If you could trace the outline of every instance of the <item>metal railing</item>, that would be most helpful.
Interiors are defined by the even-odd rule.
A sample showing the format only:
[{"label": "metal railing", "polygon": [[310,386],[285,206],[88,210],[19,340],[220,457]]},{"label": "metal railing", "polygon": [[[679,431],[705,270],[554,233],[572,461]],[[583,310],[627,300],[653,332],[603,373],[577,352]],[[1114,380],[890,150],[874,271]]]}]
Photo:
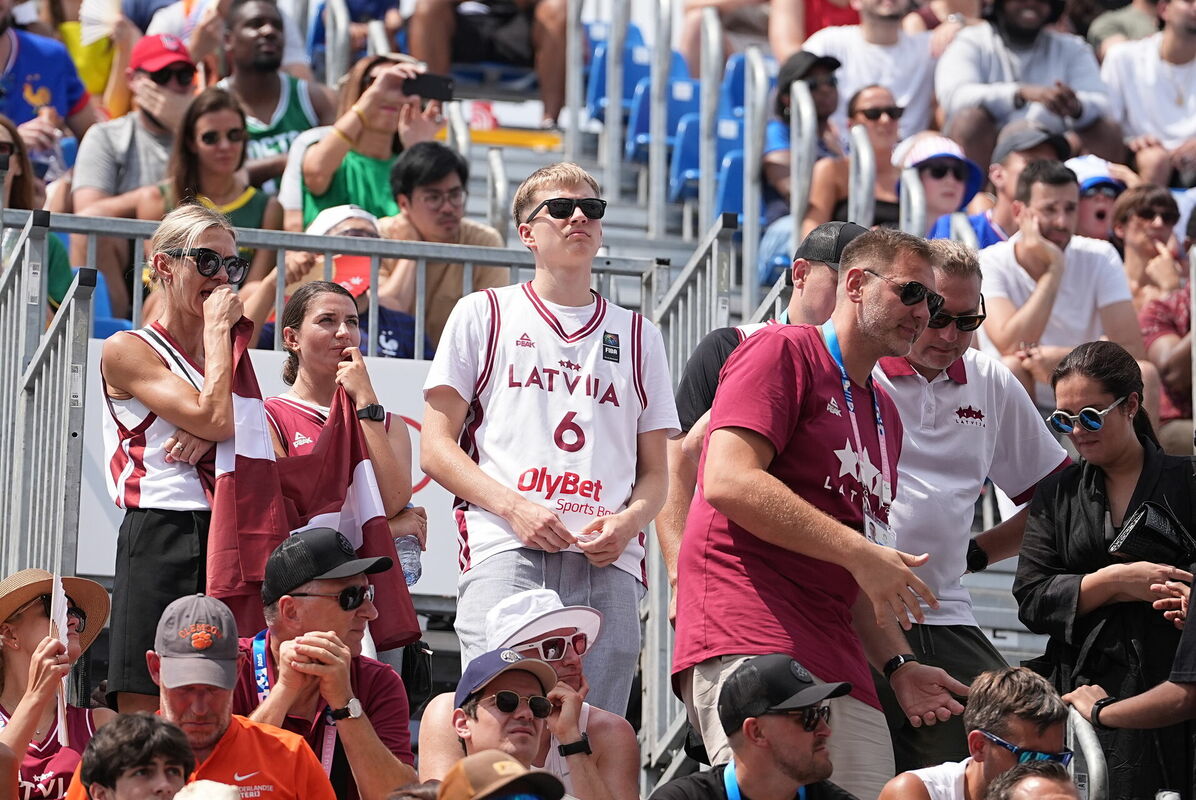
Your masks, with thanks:
[{"label": "metal railing", "polygon": [[487,153],[488,170],[487,177],[487,192],[488,224],[500,233],[504,246],[508,241],[508,231],[511,220],[510,205],[510,188],[502,148],[490,147]]},{"label": "metal railing", "polygon": [[326,0],[325,7],[326,20],[325,39],[325,73],[324,82],[330,86],[336,86],[341,77],[347,73],[352,62],[352,52],[349,32],[351,19],[346,0]]},{"label": "metal railing", "polygon": [[704,230],[713,219],[716,187],[716,178],[719,167],[717,160],[717,120],[720,89],[725,65],[723,50],[723,34],[721,22],[717,10],[709,7],[703,10],[701,20],[699,158],[698,230]]},{"label": "metal railing", "polygon": [[790,212],[793,224],[793,246],[788,249],[793,251],[801,240],[802,225],[808,205],[814,165],[817,151],[818,125],[816,109],[808,84],[803,80],[795,80],[790,87]]},{"label": "metal railing", "polygon": [[577,163],[581,152],[581,131],[580,120],[584,99],[583,75],[584,67],[584,30],[581,20],[583,0],[567,0],[566,57],[566,75],[565,88],[566,92],[565,149],[565,161]]},{"label": "metal railing", "polygon": [[1106,760],[1100,743],[1092,726],[1076,709],[1068,707],[1068,723],[1066,727],[1066,746],[1076,754],[1068,768],[1084,800],[1106,800],[1109,795],[1107,767]]},{"label": "metal railing", "polygon": [[444,110],[446,122],[446,144],[468,161],[470,156],[471,136],[468,122],[464,116],[463,103],[458,99],[444,104]]},{"label": "metal railing", "polygon": [[668,155],[666,139],[668,134],[668,107],[671,90],[669,79],[672,62],[672,34],[673,0],[657,0],[655,43],[651,66],[650,90],[651,114],[649,119],[648,176],[648,235],[653,238],[663,237],[667,233],[666,222],[668,183]]},{"label": "metal railing", "polygon": [[906,167],[902,172],[900,183],[899,208],[899,226],[902,231],[923,238],[928,233],[926,199],[925,190],[918,169],[914,167]]},{"label": "metal railing", "polygon": [[767,121],[767,100],[770,88],[768,68],[761,48],[753,46],[746,50],[744,129],[743,134],[743,217],[742,246],[743,250],[742,307],[744,313],[756,306],[758,295],[757,263],[761,235],[762,197],[762,170],[765,126]]},{"label": "metal railing", "polygon": [[367,22],[367,54],[372,55],[385,55],[391,53],[393,49],[392,44],[387,34],[385,24],[382,20],[374,19]]},{"label": "metal railing", "polygon": [[605,112],[603,135],[603,179],[605,195],[612,201],[617,201],[621,196],[621,186],[623,139],[623,107],[622,103],[624,75],[623,65],[629,10],[626,3],[615,1],[612,5],[607,38],[606,83],[607,104]]},{"label": "metal railing", "polygon": [[867,228],[872,226],[875,210],[875,187],[877,170],[876,157],[865,127],[857,124],[850,129],[851,148],[849,168],[848,220]]},{"label": "metal railing", "polygon": [[966,213],[962,212],[954,212],[950,218],[950,238],[955,241],[959,242],[973,249],[979,249],[979,242],[975,231],[972,227]]},{"label": "metal railing", "polygon": [[764,322],[770,319],[780,319],[788,304],[792,288],[789,284],[790,269],[785,269],[766,294],[754,311],[744,319],[745,324],[750,324]]}]

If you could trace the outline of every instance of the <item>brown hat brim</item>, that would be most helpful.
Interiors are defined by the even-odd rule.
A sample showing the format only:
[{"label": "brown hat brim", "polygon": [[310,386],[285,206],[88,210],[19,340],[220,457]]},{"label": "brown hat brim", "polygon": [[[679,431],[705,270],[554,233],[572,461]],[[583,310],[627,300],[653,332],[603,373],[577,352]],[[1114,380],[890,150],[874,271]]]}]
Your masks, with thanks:
[{"label": "brown hat brim", "polygon": [[[62,576],[64,592],[76,602],[87,615],[87,626],[80,636],[81,651],[86,651],[96,639],[108,620],[111,604],[107,591],[98,582],[71,576]],[[44,569],[32,568],[17,572],[0,580],[0,621],[6,620],[21,607],[42,595],[51,594],[53,575]]]}]

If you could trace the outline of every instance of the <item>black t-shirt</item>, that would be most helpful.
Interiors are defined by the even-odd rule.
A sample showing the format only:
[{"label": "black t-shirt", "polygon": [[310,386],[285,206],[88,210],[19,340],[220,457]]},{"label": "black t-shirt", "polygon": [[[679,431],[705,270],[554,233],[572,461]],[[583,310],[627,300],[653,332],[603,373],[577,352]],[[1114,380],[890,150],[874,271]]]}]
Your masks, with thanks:
[{"label": "black t-shirt", "polygon": [[[726,766],[718,766],[708,771],[696,773],[675,779],[661,786],[650,796],[649,800],[729,800],[722,777]],[[829,781],[822,781],[805,787],[805,800],[857,800],[854,796]],[[741,794],[741,800],[751,800],[746,794]]]},{"label": "black t-shirt", "polygon": [[734,326],[714,330],[703,338],[687,362],[678,385],[676,401],[681,430],[687,433],[712,406],[721,368],[731,353],[742,341],[742,334]]},{"label": "black t-shirt", "polygon": [[1169,678],[1173,683],[1196,683],[1196,620],[1191,624],[1186,624],[1183,630],[1175,653]]}]

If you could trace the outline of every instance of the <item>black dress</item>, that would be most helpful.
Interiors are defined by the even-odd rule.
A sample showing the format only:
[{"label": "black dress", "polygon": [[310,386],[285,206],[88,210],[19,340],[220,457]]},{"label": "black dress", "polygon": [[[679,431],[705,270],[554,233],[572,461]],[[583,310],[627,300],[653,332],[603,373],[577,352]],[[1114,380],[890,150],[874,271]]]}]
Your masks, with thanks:
[{"label": "black dress", "polygon": [[[1099,685],[1112,696],[1123,698],[1139,694],[1168,679],[1181,633],[1147,602],[1110,603],[1082,616],[1076,614],[1082,577],[1117,561],[1107,551],[1115,533],[1108,521],[1104,476],[1100,469],[1083,460],[1042,481],[1032,501],[1013,590],[1019,604],[1019,617],[1030,630],[1051,636],[1045,655],[1024,664],[1047,677],[1061,694],[1085,684]],[[1158,790],[1169,789],[1194,798],[1193,755],[1196,744],[1196,723],[1189,722],[1160,729],[1097,731],[1108,762],[1111,798],[1153,798]],[[1196,532],[1196,458],[1165,455],[1153,442],[1143,441],[1145,463],[1128,508],[1126,518],[1146,499],[1165,504],[1191,532]],[[1173,565],[1190,571],[1192,564]]]}]

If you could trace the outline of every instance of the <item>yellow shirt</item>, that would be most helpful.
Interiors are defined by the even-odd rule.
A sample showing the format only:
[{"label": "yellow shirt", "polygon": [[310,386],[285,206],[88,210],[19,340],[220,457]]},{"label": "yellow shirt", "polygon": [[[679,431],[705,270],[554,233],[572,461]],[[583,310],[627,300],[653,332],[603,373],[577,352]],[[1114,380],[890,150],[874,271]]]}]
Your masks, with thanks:
[{"label": "yellow shirt", "polygon": [[59,31],[81,79],[88,91],[93,97],[102,98],[107,85],[114,58],[114,47],[112,39],[107,37],[85,46],[81,43],[81,23],[77,21],[66,21],[59,26]]}]

